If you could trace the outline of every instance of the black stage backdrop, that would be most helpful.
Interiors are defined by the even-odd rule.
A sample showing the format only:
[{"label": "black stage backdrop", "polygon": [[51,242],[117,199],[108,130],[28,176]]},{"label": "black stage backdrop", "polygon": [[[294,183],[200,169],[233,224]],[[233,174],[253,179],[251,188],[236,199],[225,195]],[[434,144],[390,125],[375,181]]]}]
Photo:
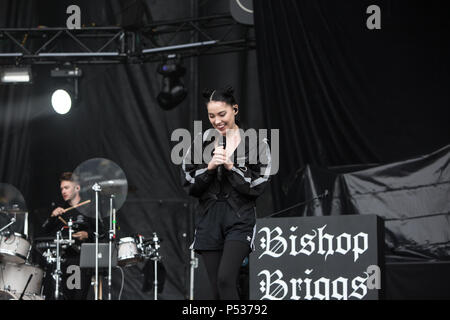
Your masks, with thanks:
[{"label": "black stage backdrop", "polygon": [[[447,15],[450,10],[446,1],[416,1],[388,0],[382,1],[267,0],[255,2],[255,16],[258,66],[262,105],[268,126],[272,128],[280,128],[280,170],[272,184],[274,205],[278,209],[294,206],[293,210],[283,212],[278,216],[348,214],[376,214],[384,218],[386,230],[386,298],[450,298],[446,268],[450,259],[449,214],[450,182],[448,158],[449,154],[450,130],[448,125],[450,98],[448,87],[450,81],[449,46],[450,26]],[[370,30],[366,27],[367,9],[371,5],[377,5],[381,10],[381,30]],[[305,206],[295,206],[300,201],[306,201],[321,194],[327,189],[331,195],[321,201],[314,201]]]},{"label": "black stage backdrop", "polygon": [[[274,190],[281,191],[283,186],[296,171],[308,163],[322,167],[366,163],[383,163],[401,160],[435,151],[450,142],[449,116],[450,94],[448,87],[450,80],[449,45],[450,23],[447,16],[449,9],[447,1],[399,0],[369,1],[361,0],[337,1],[315,0],[255,1],[255,14],[258,66],[262,106],[269,128],[281,128],[280,146],[282,163],[279,173],[272,185]],[[378,5],[381,10],[381,30],[369,30],[365,24],[370,15],[365,12],[370,5]],[[275,194],[274,204],[283,207],[282,194]]]},{"label": "black stage backdrop", "polygon": [[[318,1],[254,0],[257,51],[193,58],[184,61],[187,71],[184,81],[189,91],[187,100],[172,111],[164,111],[157,105],[156,96],[160,89],[161,78],[156,74],[157,63],[110,66],[85,66],[80,86],[81,102],[66,116],[54,114],[49,103],[50,86],[50,66],[36,66],[34,85],[0,86],[0,182],[12,184],[24,193],[31,215],[32,227],[37,228],[49,214],[52,203],[59,201],[58,179],[60,172],[73,170],[83,161],[96,157],[105,157],[117,163],[125,172],[130,188],[127,201],[119,212],[120,238],[139,232],[148,238],[154,230],[163,238],[162,253],[167,276],[160,299],[185,299],[189,293],[189,245],[192,240],[195,201],[187,197],[180,185],[180,169],[170,162],[170,134],[177,128],[193,129],[193,120],[203,120],[205,129],[209,125],[199,93],[203,86],[235,85],[243,121],[252,128],[280,128],[280,170],[258,206],[258,216],[263,216],[319,193],[325,189],[333,190],[342,172],[352,172],[431,153],[450,143],[448,124],[450,95],[448,88],[450,73],[448,58],[450,29],[445,1]],[[82,23],[86,25],[111,26],[121,21],[121,1],[24,1],[0,0],[0,27],[65,26],[65,8],[72,3],[82,7]],[[159,21],[228,11],[228,1],[206,1],[150,0],[145,2],[151,10],[153,21]],[[126,268],[122,299],[153,299],[151,291],[143,293],[144,265]],[[378,4],[382,11],[382,29],[371,31],[366,28],[366,7]],[[298,179],[312,167],[317,168],[315,175],[321,177],[320,188],[299,189]],[[115,271],[113,288],[115,299],[120,289],[120,273]],[[330,214],[332,203],[322,210],[313,210],[313,214]],[[337,210],[333,214],[361,213],[365,210],[347,212]],[[435,230],[430,229],[420,238],[426,240]],[[336,201],[347,199],[348,194],[343,192]],[[448,219],[448,212],[442,212],[444,219]],[[390,172],[395,179],[399,172]],[[445,259],[445,254],[436,256]]]},{"label": "black stage backdrop", "polygon": [[[161,87],[161,76],[156,73],[158,63],[119,65],[81,65],[84,75],[80,82],[80,103],[65,116],[55,114],[50,105],[51,86],[60,84],[50,79],[50,66],[33,66],[34,80],[32,85],[0,86],[0,112],[1,134],[0,181],[14,185],[24,194],[31,217],[31,231],[38,235],[39,227],[51,211],[52,204],[61,202],[58,179],[61,172],[72,171],[82,162],[92,158],[102,157],[112,160],[124,170],[129,186],[127,201],[118,213],[119,238],[139,233],[148,238],[155,232],[163,239],[161,253],[167,276],[159,299],[186,299],[189,295],[190,244],[193,238],[193,215],[196,201],[188,197],[181,185],[181,168],[171,163],[171,133],[179,127],[193,131],[193,120],[202,120],[204,129],[210,127],[201,93],[204,87],[234,85],[237,99],[241,104],[241,116],[244,121],[257,127],[263,126],[259,113],[253,116],[252,108],[260,103],[256,67],[256,51],[233,53],[185,59],[183,63],[187,70],[184,82],[189,92],[186,100],[172,111],[164,111],[157,105],[156,97]],[[80,5],[83,25],[114,26],[122,20],[122,8],[119,1],[10,1],[0,0],[0,27],[35,27],[39,25],[64,27],[68,16],[65,12],[68,5]],[[228,13],[229,1],[162,1],[145,1],[154,21],[165,21],[198,16]],[[153,291],[142,292],[144,275],[152,276],[144,271],[145,264],[126,268],[122,299],[153,299]],[[117,299],[121,286],[121,273],[117,269],[113,276],[113,298]],[[178,36],[178,43],[189,43],[196,40],[183,33]],[[262,206],[261,212],[270,212],[270,204]],[[3,45],[3,53],[15,50]],[[243,27],[234,32],[247,33],[247,28]]]}]

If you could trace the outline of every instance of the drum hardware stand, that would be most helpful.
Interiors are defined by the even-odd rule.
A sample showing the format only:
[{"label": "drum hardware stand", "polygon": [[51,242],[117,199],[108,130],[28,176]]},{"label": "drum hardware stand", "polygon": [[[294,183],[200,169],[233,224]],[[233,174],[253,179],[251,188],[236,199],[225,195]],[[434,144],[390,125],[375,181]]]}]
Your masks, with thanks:
[{"label": "drum hardware stand", "polygon": [[[28,240],[28,212],[25,212],[24,227],[24,234]],[[31,251],[31,247],[30,245],[30,249]]]},{"label": "drum hardware stand", "polygon": [[69,231],[69,242],[72,242],[73,224],[72,218],[70,218],[68,223]]},{"label": "drum hardware stand", "polygon": [[108,300],[111,300],[112,276],[112,249],[113,241],[115,240],[116,232],[116,210],[114,206],[114,195],[111,195],[110,200],[110,217],[109,244],[109,248],[108,279]]},{"label": "drum hardware stand", "polygon": [[61,255],[61,245],[70,245],[75,242],[72,238],[73,228],[72,230],[73,222],[71,218],[68,223],[69,231],[69,240],[64,240],[62,237],[61,231],[57,231],[57,239],[53,241],[56,242],[56,258],[51,257],[50,249],[47,251],[48,253],[47,261],[52,262],[56,261],[56,268],[53,273],[53,277],[55,280],[55,300],[58,300],[60,296],[60,283],[62,278],[61,263],[62,260]]},{"label": "drum hardware stand", "polygon": [[[149,259],[154,261],[154,300],[157,300],[158,281],[157,274],[158,276],[157,269],[157,262],[161,260],[161,257],[159,253],[160,241],[156,233],[154,231],[152,240],[144,241],[142,236],[138,234],[139,243],[138,241],[137,248],[141,253],[141,257]],[[154,248],[151,248],[152,244],[154,245]]]},{"label": "drum hardware stand", "polygon": [[33,274],[30,274],[30,275],[24,288],[23,292],[21,294],[19,299],[17,300],[22,300],[28,286],[33,276]]},{"label": "drum hardware stand", "polygon": [[101,188],[99,184],[95,183],[92,188],[93,189],[95,193],[96,211],[96,222],[95,243],[95,255],[96,259],[95,266],[95,280],[94,284],[95,300],[98,300],[98,295],[99,291],[98,284],[99,286],[98,275],[99,271],[98,269],[99,255],[98,257],[99,245],[99,232],[98,228],[99,214],[99,207],[98,200],[99,192],[101,192]]},{"label": "drum hardware stand", "polygon": [[194,249],[191,249],[190,270],[190,300],[194,300],[194,272],[197,267],[198,269],[198,258],[195,257],[195,253]]},{"label": "drum hardware stand", "polygon": [[55,300],[59,300],[59,289],[62,271],[61,273],[61,264],[60,247],[61,235],[61,231],[57,231],[56,250],[56,268],[53,274],[53,276],[55,280]]},{"label": "drum hardware stand", "polygon": [[11,218],[9,223],[2,228],[0,229],[0,233],[1,232],[6,229],[10,226],[16,222],[16,214],[13,215],[15,216]]},{"label": "drum hardware stand", "polygon": [[152,240],[154,244],[154,257],[150,259],[154,260],[155,279],[154,282],[154,300],[157,300],[158,279],[157,276],[157,263],[161,258],[159,254],[159,248],[160,248],[158,236],[157,235],[154,231]]}]

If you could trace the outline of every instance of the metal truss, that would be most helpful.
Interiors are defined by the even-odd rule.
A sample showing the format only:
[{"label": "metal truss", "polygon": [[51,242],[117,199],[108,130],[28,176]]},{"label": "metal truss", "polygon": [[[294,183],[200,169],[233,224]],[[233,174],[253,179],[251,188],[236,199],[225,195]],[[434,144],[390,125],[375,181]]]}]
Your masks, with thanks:
[{"label": "metal truss", "polygon": [[254,49],[255,45],[254,32],[253,28],[239,24],[228,14],[188,19],[156,22],[137,28],[109,27],[90,27],[78,29],[56,28],[20,28],[0,29],[0,65],[60,64],[66,62],[71,62],[77,64],[102,64],[141,63],[161,60],[171,54],[176,54],[181,57],[186,57],[233,52]]}]

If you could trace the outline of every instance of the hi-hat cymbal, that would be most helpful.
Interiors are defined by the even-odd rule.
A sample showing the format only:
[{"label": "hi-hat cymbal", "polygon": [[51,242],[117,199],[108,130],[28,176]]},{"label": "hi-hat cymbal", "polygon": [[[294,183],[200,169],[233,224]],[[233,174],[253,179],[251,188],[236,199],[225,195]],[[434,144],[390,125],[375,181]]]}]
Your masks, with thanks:
[{"label": "hi-hat cymbal", "polygon": [[0,212],[4,214],[23,214],[28,212],[26,203],[23,196],[19,190],[12,185],[4,183],[0,183]]}]

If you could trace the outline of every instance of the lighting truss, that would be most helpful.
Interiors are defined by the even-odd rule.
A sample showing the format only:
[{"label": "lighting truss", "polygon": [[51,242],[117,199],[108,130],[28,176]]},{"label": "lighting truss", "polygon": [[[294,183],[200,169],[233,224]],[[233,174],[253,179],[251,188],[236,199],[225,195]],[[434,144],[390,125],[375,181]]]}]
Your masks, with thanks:
[{"label": "lighting truss", "polygon": [[239,24],[228,14],[176,20],[155,22],[136,29],[129,29],[121,27],[90,27],[78,29],[56,28],[0,28],[0,65],[7,65],[60,64],[66,62],[70,62],[78,64],[109,64],[142,63],[152,61],[159,61],[171,53],[175,53],[181,57],[199,56],[209,54],[217,54],[255,49],[255,44],[253,28]]}]

